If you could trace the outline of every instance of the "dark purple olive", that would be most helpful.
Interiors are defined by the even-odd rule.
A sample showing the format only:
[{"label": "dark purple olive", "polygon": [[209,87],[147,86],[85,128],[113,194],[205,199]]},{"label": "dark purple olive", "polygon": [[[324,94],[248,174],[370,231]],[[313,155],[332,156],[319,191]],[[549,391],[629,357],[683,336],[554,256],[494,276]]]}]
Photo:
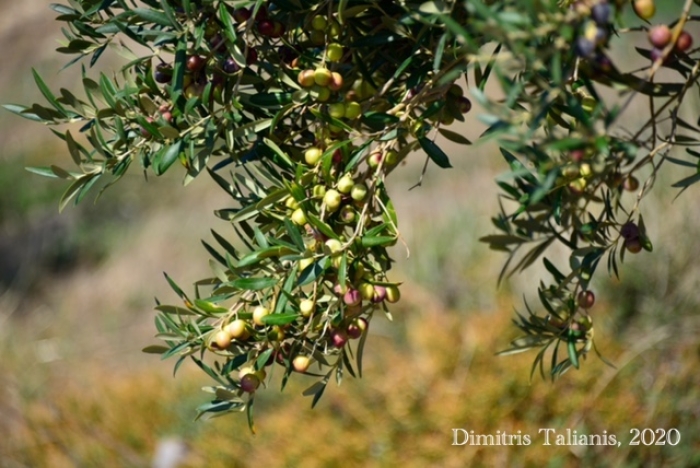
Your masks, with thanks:
[{"label": "dark purple olive", "polygon": [[234,20],[238,23],[242,23],[246,21],[251,17],[252,13],[249,9],[245,8],[237,8],[239,9],[234,10],[233,15]]},{"label": "dark purple olive", "polygon": [[578,302],[579,306],[585,309],[591,308],[595,303],[595,294],[591,291],[581,291],[578,295]]},{"label": "dark purple olive", "polygon": [[591,17],[595,23],[599,26],[606,26],[609,22],[611,11],[610,5],[606,2],[600,2],[592,7],[591,12]]},{"label": "dark purple olive", "polygon": [[298,52],[294,49],[286,45],[282,45],[278,50],[278,53],[281,61],[288,64],[292,64],[290,63],[299,56]]},{"label": "dark purple olive", "polygon": [[663,51],[663,50],[656,48],[652,48],[650,52],[650,57],[653,63],[654,62],[663,59],[663,64],[666,64],[668,61],[668,57],[664,58]]},{"label": "dark purple olive", "polygon": [[220,52],[224,50],[226,46],[225,45],[225,41],[223,37],[220,33],[216,33],[214,36],[209,39],[209,44],[213,51]]},{"label": "dark purple olive", "polygon": [[595,40],[596,44],[601,44],[605,43],[608,39],[608,33],[607,28],[603,27],[599,27],[597,28],[596,29],[596,33]]},{"label": "dark purple olive", "polygon": [[240,68],[238,64],[232,59],[234,58],[228,58],[223,62],[222,66],[222,70],[226,73],[231,74],[235,73],[240,70]]},{"label": "dark purple olive", "polygon": [[620,234],[623,238],[628,239],[635,239],[639,238],[640,234],[639,228],[635,223],[631,222],[627,222],[622,226],[620,230]]},{"label": "dark purple olive", "polygon": [[154,75],[155,81],[162,84],[169,83],[172,79],[172,74],[173,72],[171,67],[167,64],[158,64],[156,68]]},{"label": "dark purple olive", "polygon": [[602,53],[598,53],[595,57],[593,64],[596,70],[603,72],[608,72],[612,70],[613,66],[612,62],[609,57]]},{"label": "dark purple olive", "polygon": [[457,98],[457,106],[461,113],[465,114],[469,112],[472,108],[472,104],[470,100],[465,96],[461,96]]},{"label": "dark purple olive", "polygon": [[693,43],[693,39],[691,35],[686,31],[682,31],[676,42],[675,46],[675,50],[678,52],[684,53],[691,48]]},{"label": "dark purple olive", "polygon": [[589,57],[595,52],[596,44],[592,41],[583,36],[577,38],[575,45],[575,50],[577,55],[583,58]]},{"label": "dark purple olive", "polygon": [[197,55],[193,55],[187,58],[186,65],[187,69],[191,72],[197,72],[206,65],[206,59]]}]

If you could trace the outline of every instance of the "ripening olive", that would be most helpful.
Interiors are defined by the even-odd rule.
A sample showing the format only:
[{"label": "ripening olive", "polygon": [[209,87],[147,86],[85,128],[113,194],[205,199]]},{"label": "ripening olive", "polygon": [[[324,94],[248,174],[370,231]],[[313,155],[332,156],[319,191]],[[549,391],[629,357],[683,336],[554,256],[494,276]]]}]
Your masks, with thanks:
[{"label": "ripening olive", "polygon": [[331,189],[326,192],[323,200],[325,204],[329,211],[334,211],[339,208],[342,201],[342,196],[337,190]]},{"label": "ripening olive", "polygon": [[243,341],[247,339],[250,335],[245,321],[241,319],[237,319],[229,323],[224,330],[228,331],[233,339],[237,339]]},{"label": "ripening olive", "polygon": [[640,234],[639,227],[633,222],[629,221],[622,226],[620,230],[620,235],[625,239],[632,239],[639,238]]},{"label": "ripening olive", "polygon": [[633,9],[638,16],[642,19],[647,20],[651,19],[655,15],[656,9],[654,0],[634,0]]},{"label": "ripening olive", "polygon": [[330,250],[331,254],[339,253],[342,249],[342,244],[339,240],[335,239],[329,239],[325,242],[325,246]]},{"label": "ripening olive", "polygon": [[270,314],[270,310],[262,306],[257,306],[253,311],[253,322],[257,325],[264,325],[263,318]]},{"label": "ripening olive", "polygon": [[254,373],[248,373],[241,378],[240,382],[240,386],[243,391],[247,393],[252,393],[256,391],[260,384],[260,380],[258,376]]},{"label": "ripening olive", "polygon": [[327,23],[327,18],[324,16],[320,15],[316,15],[312,20],[311,25],[312,29],[318,31],[323,31],[326,29]]},{"label": "ripening olive", "polygon": [[337,186],[337,190],[342,194],[346,194],[350,193],[354,185],[354,181],[349,174],[345,174],[338,182]]},{"label": "ripening olive", "polygon": [[366,319],[359,317],[353,320],[347,327],[347,335],[352,339],[356,339],[360,337],[365,331],[367,329],[368,323]]},{"label": "ripening olive", "polygon": [[321,67],[314,70],[314,78],[315,84],[323,87],[328,86],[331,81],[332,77],[332,72],[326,68]]},{"label": "ripening olive", "polygon": [[665,48],[670,42],[672,38],[672,33],[670,28],[666,24],[663,24],[652,27],[649,31],[648,36],[649,41],[653,47],[660,49]]},{"label": "ripening olive", "polygon": [[311,147],[305,151],[304,158],[306,163],[314,167],[321,159],[323,155],[323,151],[316,147]]},{"label": "ripening olive", "polygon": [[690,49],[693,43],[693,39],[691,35],[686,31],[682,31],[676,42],[675,46],[675,50],[679,52],[683,53]]},{"label": "ripening olive", "polygon": [[315,84],[314,75],[314,70],[309,69],[303,70],[299,73],[298,78],[298,82],[302,87],[309,88]]},{"label": "ripening olive", "polygon": [[638,179],[633,176],[629,176],[624,180],[623,184],[623,188],[628,191],[636,191],[639,187],[639,183]]},{"label": "ripening olive", "polygon": [[326,53],[326,57],[332,62],[336,62],[340,61],[343,55],[343,49],[341,45],[337,43],[332,43],[327,46]]},{"label": "ripening olive", "polygon": [[343,86],[344,81],[342,76],[340,73],[336,72],[332,72],[330,81],[328,84],[328,88],[332,91],[339,91]]},{"label": "ripening olive", "polygon": [[579,306],[585,309],[589,309],[594,305],[595,301],[595,294],[591,291],[581,291],[578,295],[577,301]]},{"label": "ripening olive", "polygon": [[328,111],[330,116],[337,119],[340,119],[344,117],[346,112],[346,107],[344,103],[333,103],[328,106]]},{"label": "ripening olive", "polygon": [[368,193],[368,189],[366,185],[362,183],[358,183],[353,186],[350,193],[351,198],[356,201],[360,201],[364,200]]},{"label": "ripening olive", "polygon": [[641,241],[639,237],[634,237],[636,238],[631,238],[625,239],[624,243],[624,247],[631,253],[635,254],[640,252],[642,250],[643,246]]},{"label": "ripening olive", "polygon": [[343,301],[346,305],[351,306],[356,306],[362,303],[362,297],[359,291],[355,289],[350,289],[343,295]]},{"label": "ripening olive", "polygon": [[356,118],[360,116],[362,112],[362,108],[360,104],[354,101],[350,101],[345,104],[345,110],[344,117],[351,120]]},{"label": "ripening olive", "polygon": [[349,339],[348,335],[346,331],[341,329],[336,329],[331,331],[331,341],[334,347],[339,348],[343,348]]},{"label": "ripening olive", "polygon": [[226,349],[230,346],[232,338],[231,334],[225,329],[218,331],[215,336],[214,341],[219,349]]},{"label": "ripening olive", "polygon": [[292,213],[291,218],[291,220],[296,224],[300,226],[307,224],[307,219],[303,209],[299,208],[298,208]]},{"label": "ripening olive", "polygon": [[193,55],[188,58],[186,64],[187,69],[192,72],[196,72],[200,70],[206,63],[205,59],[197,55]]},{"label": "ripening olive", "polygon": [[309,357],[300,355],[295,357],[292,362],[293,369],[298,372],[303,373],[307,371],[311,364]]},{"label": "ripening olive", "polygon": [[391,303],[395,303],[399,301],[400,299],[400,291],[398,287],[396,286],[386,286],[386,300]]},{"label": "ripening olive", "polygon": [[314,312],[316,306],[314,301],[309,299],[305,299],[300,302],[299,306],[300,312],[301,313],[303,317],[307,317],[311,316]]}]

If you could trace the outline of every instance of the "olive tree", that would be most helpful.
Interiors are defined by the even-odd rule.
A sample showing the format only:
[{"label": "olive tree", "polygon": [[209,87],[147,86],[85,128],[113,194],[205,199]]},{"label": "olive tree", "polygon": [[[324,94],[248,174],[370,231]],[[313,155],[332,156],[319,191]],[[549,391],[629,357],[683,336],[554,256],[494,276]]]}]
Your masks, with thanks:
[{"label": "olive tree", "polygon": [[[35,71],[34,78],[47,103],[4,106],[20,116],[59,128],[51,130],[65,142],[75,167],[71,171],[54,166],[28,168],[41,175],[66,179],[68,186],[59,208],[109,188],[134,166],[148,174],[180,173],[185,185],[200,175],[215,183],[231,197],[231,207],[214,212],[233,232],[212,232],[215,244],[204,243],[213,273],[187,292],[165,275],[180,301],[173,305],[157,303],[155,324],[161,344],[144,350],[177,359],[175,369],[190,358],[215,381],[213,401],[199,408],[200,415],[245,411],[253,429],[253,402],[270,369],[280,369],[283,389],[290,376],[317,376],[305,393],[316,403],[330,380],[362,374],[362,355],[371,321],[400,299],[400,286],[389,274],[393,261],[388,251],[399,239],[399,220],[384,181],[408,158],[424,158],[423,175],[450,167],[450,156],[435,142],[438,135],[463,146],[473,143],[449,127],[479,103],[478,119],[488,128],[476,142],[496,141],[507,172],[497,180],[501,210],[493,215],[494,233],[480,240],[507,255],[500,279],[541,261],[549,273],[536,288],[541,304],[519,313],[516,322],[522,333],[503,354],[536,350],[532,371],[554,378],[580,363],[594,347],[592,309],[596,299],[588,284],[603,260],[609,274],[618,276],[626,255],[652,250],[640,206],[665,162],[687,167],[688,175],[673,185],[682,191],[700,180],[700,153],[694,150],[700,128],[680,117],[686,95],[699,85],[700,61],[685,27],[693,18],[691,0],[677,6],[672,24],[651,24],[655,8],[652,0],[637,0],[631,5],[638,16],[623,16],[629,2],[606,0],[420,0],[71,0],[51,6],[64,24],[65,43],[57,50],[82,67],[81,97],[66,89],[52,90]],[[642,44],[635,49],[648,65],[634,71],[610,59],[609,47],[617,41]],[[621,121],[634,97],[648,98],[649,113],[636,129],[623,128]],[[91,73],[92,66],[108,52],[115,52],[127,60],[114,74]],[[544,255],[556,243],[570,251],[567,268],[558,267]],[[661,67],[678,76],[667,83],[654,80]],[[687,146],[684,158],[669,155],[675,146]]]}]

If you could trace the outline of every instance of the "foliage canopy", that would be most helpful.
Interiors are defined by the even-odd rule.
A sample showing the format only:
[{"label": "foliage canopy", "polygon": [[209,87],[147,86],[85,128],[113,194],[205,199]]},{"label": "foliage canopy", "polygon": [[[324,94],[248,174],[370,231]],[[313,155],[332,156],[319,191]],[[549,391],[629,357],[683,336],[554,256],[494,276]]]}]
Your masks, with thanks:
[{"label": "foliage canopy", "polygon": [[[515,321],[523,333],[504,354],[538,349],[532,370],[553,378],[576,366],[593,347],[593,321],[588,311],[596,300],[588,285],[601,260],[616,277],[626,254],[653,249],[640,212],[640,202],[652,187],[658,170],[666,162],[686,167],[689,175],[673,185],[682,191],[700,180],[700,154],[695,149],[699,127],[679,117],[687,93],[697,86],[700,64],[685,28],[693,2],[680,6],[676,23],[650,27],[639,0],[633,5],[642,19],[623,25],[624,2],[529,0],[454,1],[296,0],[68,0],[67,5],[52,4],[67,40],[58,50],[82,66],[82,99],[64,88],[54,93],[35,71],[33,76],[48,104],[4,106],[14,114],[49,125],[78,124],[78,131],[51,130],[65,142],[76,168],[73,172],[55,166],[30,168],[32,172],[69,181],[59,208],[113,185],[134,165],[157,176],[178,170],[187,184],[203,172],[231,197],[231,207],[216,212],[237,234],[241,247],[214,231],[215,246],[204,242],[214,276],[197,281],[192,296],[165,275],[182,302],[178,305],[157,304],[156,329],[163,344],[145,350],[178,359],[175,368],[190,357],[215,381],[213,402],[199,408],[201,415],[246,410],[252,427],[254,394],[275,361],[282,366],[282,387],[295,372],[320,377],[306,392],[316,404],[330,379],[362,374],[362,353],[371,319],[380,312],[391,318],[387,303],[399,301],[399,285],[387,276],[393,262],[387,250],[400,239],[397,216],[384,179],[408,157],[425,157],[425,168],[450,168],[450,157],[434,142],[437,134],[463,146],[473,143],[448,127],[455,121],[464,121],[474,99],[482,109],[477,117],[488,127],[479,141],[496,140],[509,169],[498,181],[501,211],[492,218],[496,231],[481,240],[508,255],[500,279],[542,260],[552,279],[539,285],[540,311],[530,308]],[[635,49],[650,65],[640,70],[625,71],[608,56],[609,47],[648,30],[651,47]],[[650,114],[638,129],[624,129],[619,122],[635,96],[648,96]],[[128,60],[115,75],[91,75],[91,68],[109,49]],[[568,270],[562,271],[543,255],[556,242],[570,250]],[[662,66],[680,78],[662,83],[654,78]],[[668,155],[673,146],[687,146],[683,160]]]}]

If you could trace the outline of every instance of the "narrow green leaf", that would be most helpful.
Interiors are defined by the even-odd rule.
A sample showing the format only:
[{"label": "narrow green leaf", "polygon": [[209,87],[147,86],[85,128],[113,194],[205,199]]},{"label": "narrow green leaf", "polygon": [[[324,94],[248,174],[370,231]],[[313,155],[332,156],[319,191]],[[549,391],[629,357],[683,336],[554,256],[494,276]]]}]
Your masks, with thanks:
[{"label": "narrow green leaf", "polygon": [[196,315],[194,312],[186,308],[177,306],[169,305],[158,305],[154,309],[164,313],[176,315],[180,316],[183,315],[191,316],[192,315]]},{"label": "narrow green leaf", "polygon": [[180,153],[182,144],[182,140],[178,140],[178,141],[169,146],[159,161],[158,170],[159,173],[162,174],[167,171],[172,164],[177,160]]},{"label": "narrow green leaf", "polygon": [[238,289],[252,291],[257,291],[267,289],[272,287],[278,283],[278,279],[274,278],[240,278],[227,284]]},{"label": "narrow green leaf", "polygon": [[279,156],[288,166],[288,167],[293,168],[294,164],[286,153],[273,141],[268,138],[263,138],[263,142]]},{"label": "narrow green leaf", "polygon": [[171,6],[169,0],[160,0],[160,4],[164,14],[166,16],[169,23],[178,30],[181,31],[182,27],[180,23],[175,16],[175,12]]},{"label": "narrow green leaf", "polygon": [[464,145],[470,145],[473,143],[468,139],[461,134],[442,128],[437,129],[444,137],[453,142]]},{"label": "narrow green leaf", "polygon": [[29,166],[31,167],[25,167],[25,170],[32,173],[43,176],[47,177],[56,178],[58,177],[54,172],[51,167],[33,167]]},{"label": "narrow green leaf", "polygon": [[318,390],[314,396],[311,407],[314,408],[322,396],[329,380],[330,374],[323,379],[324,386]]},{"label": "narrow green leaf", "polygon": [[246,206],[236,213],[231,219],[232,222],[241,222],[257,215],[259,211],[281,200],[289,194],[288,188],[281,188],[272,191],[268,196],[257,202]]},{"label": "narrow green leaf", "polygon": [[366,342],[367,338],[369,334],[369,327],[370,323],[368,320],[367,326],[364,332],[360,338],[359,343],[357,349],[357,354],[356,361],[358,369],[358,373],[359,377],[362,377],[363,361],[363,355]]},{"label": "narrow green leaf", "polygon": [[68,114],[65,108],[58,102],[56,98],[42,79],[36,70],[32,68],[32,73],[34,77],[35,81],[41,92],[47,100],[58,111],[65,117],[68,117]]},{"label": "narrow green leaf", "polygon": [[79,166],[82,162],[80,156],[77,144],[70,133],[70,131],[66,131],[65,138],[68,148],[70,154],[75,164]]},{"label": "narrow green leaf", "polygon": [[285,228],[295,246],[301,251],[305,250],[305,245],[300,231],[298,227],[294,224],[287,218],[284,219]]},{"label": "narrow green leaf", "polygon": [[275,314],[270,314],[262,318],[262,322],[266,325],[277,325],[281,326],[289,324],[295,321],[301,315],[296,313],[277,313]]},{"label": "narrow green leaf", "polygon": [[263,369],[267,363],[267,362],[276,350],[273,348],[269,348],[260,354],[256,360],[255,368],[258,370]]},{"label": "narrow green leaf", "polygon": [[136,8],[132,10],[132,14],[142,19],[147,22],[163,26],[168,26],[177,27],[177,21],[174,23],[172,23],[170,18],[166,14],[153,10],[145,8]]},{"label": "narrow green leaf", "polygon": [[673,184],[672,183],[672,187],[681,188],[686,188],[700,181],[700,173],[690,176],[685,178]]},{"label": "narrow green leaf", "polygon": [[248,402],[246,406],[246,412],[249,429],[254,435],[256,432],[254,421],[253,413],[254,397],[251,395]]},{"label": "narrow green leaf", "polygon": [[171,287],[176,293],[179,297],[188,302],[190,302],[187,296],[177,284],[164,272],[164,275],[167,281]]},{"label": "narrow green leaf", "polygon": [[194,301],[194,305],[205,312],[212,314],[219,314],[228,312],[228,308],[222,307],[205,300],[197,299]]},{"label": "narrow green leaf", "polygon": [[59,202],[59,212],[63,211],[63,210],[71,199],[88,183],[95,177],[99,174],[93,173],[85,174],[77,178],[68,188],[64,193],[61,198]]},{"label": "narrow green leaf", "polygon": [[578,355],[575,344],[575,342],[569,340],[567,349],[569,358],[573,366],[577,369],[579,368],[579,364]]},{"label": "narrow green leaf", "polygon": [[301,273],[297,283],[298,287],[304,286],[313,282],[327,269],[330,261],[328,257],[324,257],[321,259],[316,261],[310,265],[305,268]]},{"label": "narrow green leaf", "polygon": [[419,142],[423,150],[427,153],[431,160],[436,163],[439,167],[444,168],[452,168],[448,156],[432,141],[425,137],[421,137],[423,138],[419,138]]},{"label": "narrow green leaf", "polygon": [[379,246],[390,245],[396,242],[396,238],[392,236],[374,236],[376,237],[363,236],[361,239],[362,247],[372,247]]},{"label": "narrow green leaf", "polygon": [[338,234],[334,232],[332,228],[326,223],[314,214],[310,212],[306,214],[308,221],[322,233],[327,236],[334,239],[339,239]]},{"label": "narrow green leaf", "polygon": [[1,106],[14,114],[27,119],[38,122],[43,122],[46,120],[35,113],[29,112],[29,109],[23,106],[17,105],[5,104]]},{"label": "narrow green leaf", "polygon": [[323,391],[327,383],[322,380],[316,382],[302,392],[303,397],[304,396],[311,396]]}]

